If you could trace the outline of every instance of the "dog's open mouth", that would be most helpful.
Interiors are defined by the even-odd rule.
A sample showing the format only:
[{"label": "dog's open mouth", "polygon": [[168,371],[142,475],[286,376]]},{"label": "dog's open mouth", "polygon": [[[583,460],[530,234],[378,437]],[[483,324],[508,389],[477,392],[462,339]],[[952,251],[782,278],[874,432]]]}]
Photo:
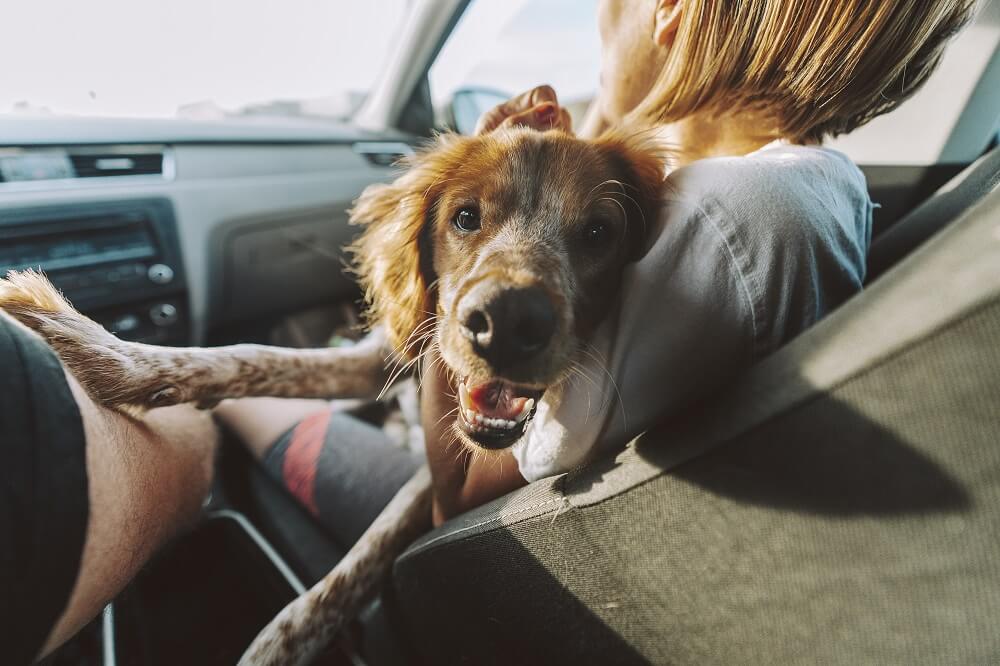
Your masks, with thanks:
[{"label": "dog's open mouth", "polygon": [[492,380],[477,384],[465,380],[460,383],[458,389],[460,404],[458,423],[463,432],[477,444],[485,448],[500,449],[513,445],[523,434],[534,412],[536,404],[542,394],[541,390],[516,385],[503,380]]}]

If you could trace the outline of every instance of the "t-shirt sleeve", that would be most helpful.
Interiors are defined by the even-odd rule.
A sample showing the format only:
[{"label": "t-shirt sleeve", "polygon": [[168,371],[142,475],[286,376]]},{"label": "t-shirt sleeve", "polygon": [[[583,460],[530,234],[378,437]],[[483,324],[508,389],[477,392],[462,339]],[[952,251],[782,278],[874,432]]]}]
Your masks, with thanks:
[{"label": "t-shirt sleeve", "polygon": [[523,476],[530,481],[578,467],[599,452],[619,448],[664,417],[688,405],[753,361],[755,316],[751,295],[726,235],[704,211],[694,205],[671,202],[649,248],[638,262],[628,266],[624,275],[619,310],[607,318],[580,359],[580,370],[558,392],[552,391],[541,399],[534,422],[513,450]]},{"label": "t-shirt sleeve", "polygon": [[48,346],[0,313],[0,496],[0,662],[14,664],[31,663],[64,609],[77,577],[88,520],[88,495],[84,432],[80,414],[60,364]]}]

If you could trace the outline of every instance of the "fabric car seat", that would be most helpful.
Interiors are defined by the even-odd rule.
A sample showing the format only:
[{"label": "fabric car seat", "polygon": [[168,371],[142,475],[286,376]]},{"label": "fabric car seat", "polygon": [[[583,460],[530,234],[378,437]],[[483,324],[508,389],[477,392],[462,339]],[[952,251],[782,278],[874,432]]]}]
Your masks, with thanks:
[{"label": "fabric car seat", "polygon": [[[542,480],[448,522],[415,542],[398,560],[382,606],[390,624],[401,633],[404,652],[431,664],[785,663],[789,662],[994,663],[1000,660],[1000,374],[1000,182],[996,149],[906,218],[871,248],[875,281],[860,294],[703,405],[642,435],[623,452],[570,474]],[[931,239],[886,273],[890,262],[932,235]]]}]

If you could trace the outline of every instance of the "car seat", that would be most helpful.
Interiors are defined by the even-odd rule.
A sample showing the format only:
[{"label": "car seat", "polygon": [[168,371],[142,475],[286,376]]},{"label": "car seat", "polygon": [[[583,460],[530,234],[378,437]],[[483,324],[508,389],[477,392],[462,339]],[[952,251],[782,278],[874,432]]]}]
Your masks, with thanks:
[{"label": "car seat", "polygon": [[[872,245],[872,285],[698,409],[663,423],[616,455],[569,474],[542,480],[448,522],[414,543],[396,562],[392,583],[382,601],[384,620],[397,634],[402,652],[427,663],[777,663],[792,662],[993,663],[1000,659],[1000,561],[996,556],[1000,532],[1000,153],[993,149]],[[917,250],[889,270],[889,265],[921,243]]]}]

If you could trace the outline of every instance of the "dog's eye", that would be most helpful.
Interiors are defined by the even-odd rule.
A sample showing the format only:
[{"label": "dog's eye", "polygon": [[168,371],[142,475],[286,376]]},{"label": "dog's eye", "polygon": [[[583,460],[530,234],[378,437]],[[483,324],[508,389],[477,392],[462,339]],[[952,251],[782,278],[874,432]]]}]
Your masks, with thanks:
[{"label": "dog's eye", "polygon": [[583,241],[589,246],[593,248],[598,248],[604,246],[608,241],[610,237],[610,231],[607,223],[599,220],[587,222],[583,230]]},{"label": "dog's eye", "polygon": [[467,233],[479,230],[481,226],[479,214],[475,208],[466,207],[459,210],[453,218],[453,225],[459,230]]}]

